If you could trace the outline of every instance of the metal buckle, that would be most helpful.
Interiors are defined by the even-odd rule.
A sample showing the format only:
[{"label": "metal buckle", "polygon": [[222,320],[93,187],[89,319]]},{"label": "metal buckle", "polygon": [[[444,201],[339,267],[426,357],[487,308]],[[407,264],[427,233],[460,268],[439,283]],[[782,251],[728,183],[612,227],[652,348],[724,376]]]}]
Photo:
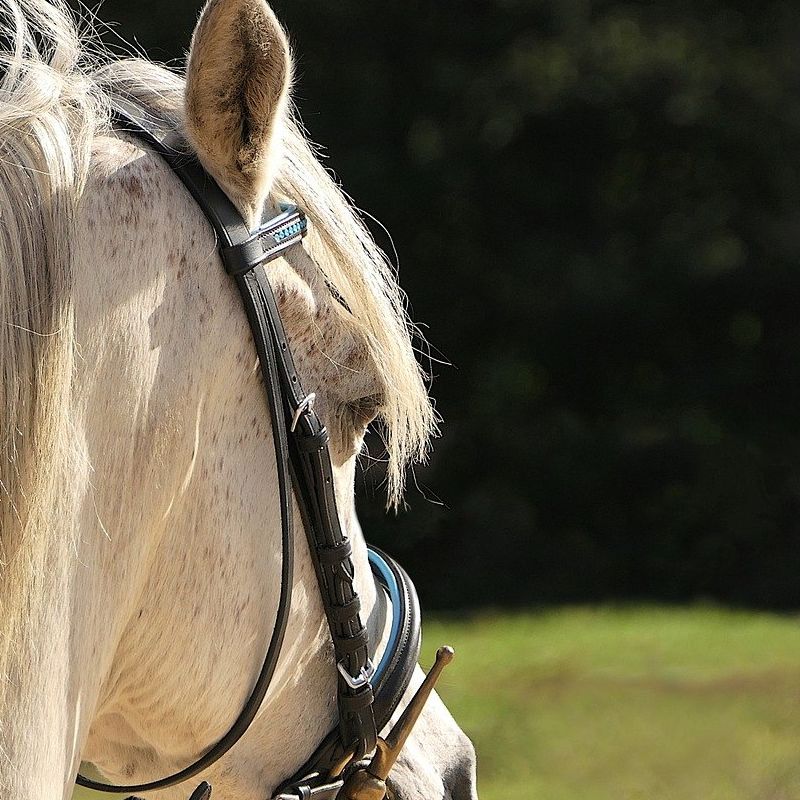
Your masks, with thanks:
[{"label": "metal buckle", "polygon": [[370,683],[371,680],[375,673],[376,668],[372,661],[368,659],[366,665],[362,667],[358,675],[354,677],[349,674],[344,665],[343,661],[337,664],[338,670],[347,684],[352,689],[357,690]]},{"label": "metal buckle", "polygon": [[284,791],[280,794],[272,798],[272,800],[335,800],[343,785],[343,780],[335,780],[314,786],[304,783],[292,789],[288,792]]},{"label": "metal buckle", "polygon": [[316,394],[313,392],[307,395],[300,403],[294,413],[290,428],[290,432],[294,432],[302,415],[313,410]]}]

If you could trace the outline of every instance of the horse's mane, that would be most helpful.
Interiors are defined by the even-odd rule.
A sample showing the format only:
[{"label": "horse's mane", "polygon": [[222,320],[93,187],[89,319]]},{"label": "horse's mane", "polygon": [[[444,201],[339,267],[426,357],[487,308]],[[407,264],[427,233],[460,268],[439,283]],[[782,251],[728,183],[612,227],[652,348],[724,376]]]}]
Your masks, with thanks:
[{"label": "horse's mane", "polygon": [[[82,54],[77,29],[61,5],[51,5],[40,0],[0,1],[0,371],[0,568],[12,562],[23,538],[45,534],[49,519],[58,518],[59,496],[70,494],[57,484],[64,476],[59,468],[75,450],[70,429],[69,398],[74,348],[72,338],[72,232],[76,211],[89,167],[91,143],[103,111],[81,64]],[[9,576],[5,568],[0,576],[0,601],[6,592]]]}]

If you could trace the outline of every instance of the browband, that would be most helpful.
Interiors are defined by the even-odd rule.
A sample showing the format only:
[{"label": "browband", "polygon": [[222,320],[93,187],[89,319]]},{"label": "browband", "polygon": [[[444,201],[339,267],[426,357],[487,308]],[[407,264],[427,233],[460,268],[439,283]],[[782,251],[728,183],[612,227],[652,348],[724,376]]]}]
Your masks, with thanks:
[{"label": "browband", "polygon": [[[163,158],[193,196],[214,229],[225,270],[237,281],[259,358],[272,425],[278,473],[281,515],[282,565],[278,613],[264,663],[249,698],[230,730],[197,761],[172,775],[143,784],[119,786],[77,776],[77,784],[103,792],[124,793],[153,791],[180,783],[206,769],[234,746],[250,725],[267,692],[277,664],[290,611],[293,576],[293,533],[291,487],[295,490],[331,634],[338,672],[337,695],[339,722],[296,774],[282,784],[277,797],[294,800],[335,798],[343,784],[342,760],[356,764],[376,747],[378,732],[387,725],[409,684],[420,652],[420,612],[414,585],[401,567],[387,554],[371,548],[368,557],[377,584],[390,600],[392,617],[388,646],[375,667],[370,659],[369,639],[360,614],[360,602],[354,586],[350,543],[342,532],[336,506],[327,432],[313,409],[314,395],[303,392],[264,265],[301,241],[309,226],[304,213],[292,205],[283,205],[279,214],[266,220],[251,232],[233,203],[200,164],[179,133],[126,98],[117,98],[111,115],[116,130],[138,139]],[[203,784],[194,792],[199,797],[208,797]]]}]

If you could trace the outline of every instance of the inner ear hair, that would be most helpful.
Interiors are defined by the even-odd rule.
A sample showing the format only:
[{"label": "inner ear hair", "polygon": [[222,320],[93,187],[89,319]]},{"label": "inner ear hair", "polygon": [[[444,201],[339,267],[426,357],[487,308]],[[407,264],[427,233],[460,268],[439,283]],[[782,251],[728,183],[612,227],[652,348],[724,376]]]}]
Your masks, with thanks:
[{"label": "inner ear hair", "polygon": [[252,223],[269,193],[281,156],[281,131],[287,110],[292,73],[292,61],[286,35],[271,9],[264,0],[209,0],[202,12],[192,39],[187,69],[185,97],[185,121],[186,133],[204,167],[220,184],[247,219]]}]

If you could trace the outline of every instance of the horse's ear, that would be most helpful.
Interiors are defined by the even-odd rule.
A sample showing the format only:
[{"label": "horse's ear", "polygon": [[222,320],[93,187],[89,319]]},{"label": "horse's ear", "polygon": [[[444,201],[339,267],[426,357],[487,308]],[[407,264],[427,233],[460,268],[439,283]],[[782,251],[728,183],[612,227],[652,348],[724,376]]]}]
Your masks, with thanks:
[{"label": "horse's ear", "polygon": [[193,35],[187,69],[185,103],[185,129],[203,166],[220,184],[250,223],[255,220],[270,189],[280,157],[282,133],[292,75],[292,62],[286,36],[270,7],[262,0],[209,0],[203,10]]}]

